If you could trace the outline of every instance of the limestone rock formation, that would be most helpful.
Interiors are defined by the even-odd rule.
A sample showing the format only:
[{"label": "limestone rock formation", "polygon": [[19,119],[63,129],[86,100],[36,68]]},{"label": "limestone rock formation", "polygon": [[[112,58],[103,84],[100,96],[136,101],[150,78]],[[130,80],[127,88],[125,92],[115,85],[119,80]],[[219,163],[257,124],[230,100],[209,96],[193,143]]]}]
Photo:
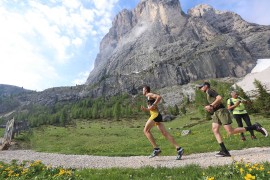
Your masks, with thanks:
[{"label": "limestone rock formation", "polygon": [[89,76],[86,83],[87,87],[84,91],[85,95],[95,96],[108,95],[114,95],[122,92],[137,93],[139,88],[144,84],[148,84],[155,89],[159,89],[176,85],[181,85],[201,79],[231,77],[242,77],[251,71],[255,65],[257,59],[270,57],[270,26],[264,26],[246,22],[238,15],[232,12],[222,11],[218,11],[207,5],[200,5],[192,9],[186,15],[182,10],[179,0],[142,0],[134,10],[123,10],[115,17],[110,30],[103,39],[100,44],[100,51],[96,58],[95,67]]}]

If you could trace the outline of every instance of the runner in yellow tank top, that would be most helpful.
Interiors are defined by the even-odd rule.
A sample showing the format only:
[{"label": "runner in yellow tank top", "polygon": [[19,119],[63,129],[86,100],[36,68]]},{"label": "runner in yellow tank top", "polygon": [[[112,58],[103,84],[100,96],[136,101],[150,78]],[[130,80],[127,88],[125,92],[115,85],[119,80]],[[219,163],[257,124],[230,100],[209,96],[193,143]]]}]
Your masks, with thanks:
[{"label": "runner in yellow tank top", "polygon": [[180,160],[182,156],[184,151],[176,142],[173,137],[169,134],[165,128],[165,127],[162,122],[162,117],[158,110],[157,104],[161,101],[161,96],[150,92],[150,87],[148,86],[144,86],[143,89],[143,95],[147,97],[147,108],[143,106],[141,106],[141,110],[150,112],[150,117],[146,123],[145,125],[144,132],[145,135],[148,139],[152,145],[154,149],[152,155],[151,153],[150,158],[158,155],[162,152],[156,143],[154,138],[151,132],[152,127],[156,125],[164,137],[168,139],[175,147],[177,151],[177,160]]}]

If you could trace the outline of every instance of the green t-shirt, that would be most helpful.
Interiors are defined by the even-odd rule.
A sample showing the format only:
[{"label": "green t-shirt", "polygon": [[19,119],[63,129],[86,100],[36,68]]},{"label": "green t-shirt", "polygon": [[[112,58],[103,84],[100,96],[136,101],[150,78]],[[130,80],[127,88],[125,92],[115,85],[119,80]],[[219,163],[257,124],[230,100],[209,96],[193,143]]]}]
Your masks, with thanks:
[{"label": "green t-shirt", "polygon": [[[240,102],[240,104],[236,107],[234,108],[232,112],[234,113],[232,114],[245,114],[248,112],[245,110],[245,106],[244,103]],[[227,105],[231,105],[231,106],[235,104],[239,101],[240,101],[240,99],[230,98],[227,100]],[[232,100],[232,104],[231,102]]]}]

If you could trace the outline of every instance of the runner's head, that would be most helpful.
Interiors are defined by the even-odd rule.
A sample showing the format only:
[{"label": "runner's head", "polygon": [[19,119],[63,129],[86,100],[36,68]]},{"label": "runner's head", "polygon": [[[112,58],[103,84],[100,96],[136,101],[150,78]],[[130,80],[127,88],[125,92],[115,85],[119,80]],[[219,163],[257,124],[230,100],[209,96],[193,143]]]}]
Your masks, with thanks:
[{"label": "runner's head", "polygon": [[146,85],[144,86],[143,87],[143,95],[145,95],[150,92],[150,87]]},{"label": "runner's head", "polygon": [[204,82],[204,83],[197,86],[201,91],[206,92],[210,87],[210,83],[208,82]]},{"label": "runner's head", "polygon": [[233,98],[237,98],[239,94],[238,93],[237,91],[231,91],[231,95]]}]

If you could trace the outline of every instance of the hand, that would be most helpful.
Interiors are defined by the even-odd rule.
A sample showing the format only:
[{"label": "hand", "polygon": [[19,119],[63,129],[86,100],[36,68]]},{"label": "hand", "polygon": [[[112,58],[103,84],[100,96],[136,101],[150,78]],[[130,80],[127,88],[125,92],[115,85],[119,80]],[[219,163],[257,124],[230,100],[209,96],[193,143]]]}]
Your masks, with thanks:
[{"label": "hand", "polygon": [[204,107],[205,110],[210,113],[213,113],[214,111],[213,107],[209,105],[208,105]]},{"label": "hand", "polygon": [[141,106],[141,110],[143,111],[147,111],[148,109],[143,106]]},{"label": "hand", "polygon": [[242,101],[238,101],[235,103],[235,107],[239,105],[241,102]]}]

